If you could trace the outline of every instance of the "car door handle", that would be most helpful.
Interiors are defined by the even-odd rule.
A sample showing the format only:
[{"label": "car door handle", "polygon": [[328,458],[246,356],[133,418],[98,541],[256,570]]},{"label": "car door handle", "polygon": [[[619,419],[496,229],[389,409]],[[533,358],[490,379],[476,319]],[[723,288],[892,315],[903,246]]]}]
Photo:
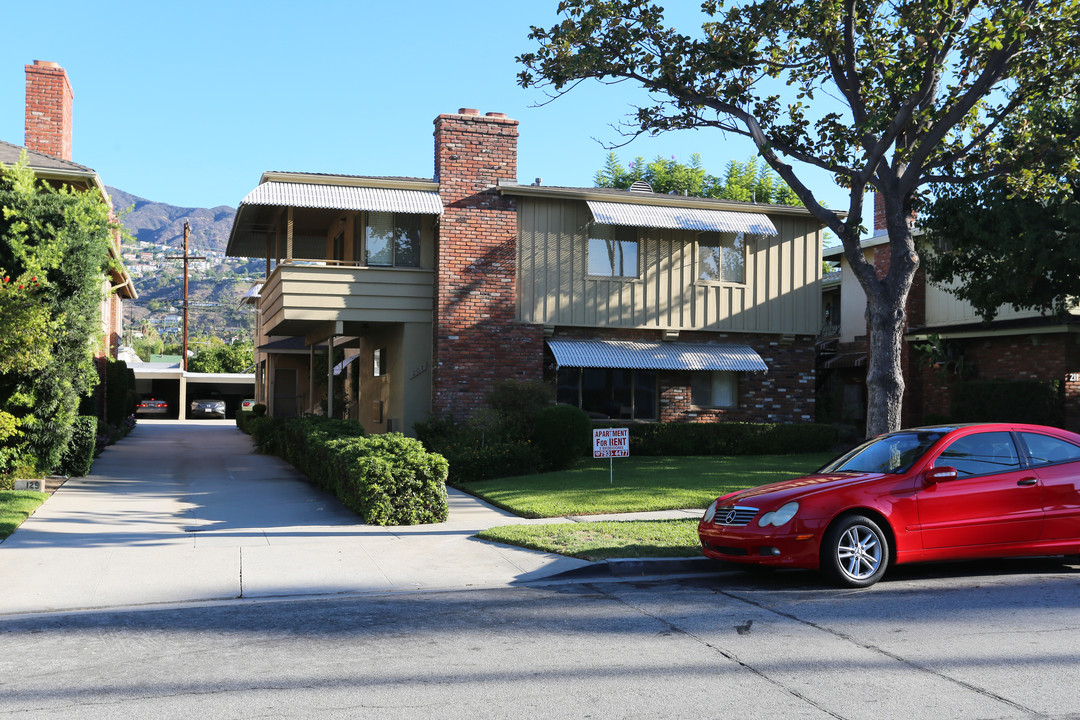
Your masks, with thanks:
[{"label": "car door handle", "polygon": [[1019,486],[1031,486],[1036,485],[1038,481],[1037,478],[1025,478],[1018,481],[1017,484]]}]

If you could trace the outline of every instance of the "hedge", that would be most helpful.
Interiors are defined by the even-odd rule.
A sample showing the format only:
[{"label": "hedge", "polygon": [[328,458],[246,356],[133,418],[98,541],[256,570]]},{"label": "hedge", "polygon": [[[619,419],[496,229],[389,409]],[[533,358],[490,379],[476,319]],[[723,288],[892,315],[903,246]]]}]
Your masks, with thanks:
[{"label": "hedge", "polygon": [[98,417],[85,415],[76,417],[74,424],[72,436],[61,460],[60,471],[64,474],[71,476],[84,476],[90,473],[97,447]]},{"label": "hedge", "polygon": [[279,455],[320,487],[334,494],[349,508],[361,516],[366,523],[376,525],[408,525],[443,522],[449,517],[445,485],[448,472],[447,462],[442,456],[425,451],[420,441],[395,433],[367,437],[361,425],[353,421],[311,417],[281,419],[253,416],[244,420],[242,428],[251,434],[260,451]]},{"label": "hedge", "polygon": [[829,451],[838,442],[838,431],[831,425],[816,423],[781,424],[741,423],[652,423],[629,425],[630,455],[648,456],[796,454]]}]

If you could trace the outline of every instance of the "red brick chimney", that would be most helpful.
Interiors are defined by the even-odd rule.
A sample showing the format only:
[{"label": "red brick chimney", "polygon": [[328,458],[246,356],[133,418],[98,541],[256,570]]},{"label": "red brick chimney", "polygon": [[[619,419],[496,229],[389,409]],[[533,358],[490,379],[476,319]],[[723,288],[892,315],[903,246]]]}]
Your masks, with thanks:
[{"label": "red brick chimney", "polygon": [[873,192],[874,202],[874,212],[873,235],[885,234],[887,228],[885,207],[883,194],[879,192]]},{"label": "red brick chimney", "polygon": [[498,180],[516,183],[518,122],[501,113],[480,114],[476,109],[462,108],[455,114],[442,114],[434,121],[435,179],[439,182],[444,211],[439,223],[436,269],[436,301],[433,354],[433,410],[438,416],[452,414],[462,419],[483,406],[484,396],[495,380],[506,378],[541,380],[543,373],[543,327],[520,324],[516,317],[516,265],[517,209],[515,199],[496,192]]},{"label": "red brick chimney", "polygon": [[33,65],[25,65],[26,78],[25,145],[27,149],[61,158],[70,161],[72,156],[73,92],[65,70],[54,62],[35,60]]}]

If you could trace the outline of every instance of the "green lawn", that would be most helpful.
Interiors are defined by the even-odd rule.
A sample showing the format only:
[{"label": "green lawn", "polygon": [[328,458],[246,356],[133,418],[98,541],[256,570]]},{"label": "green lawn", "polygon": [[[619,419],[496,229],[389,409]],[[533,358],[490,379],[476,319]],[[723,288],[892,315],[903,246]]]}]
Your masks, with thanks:
[{"label": "green lawn", "polygon": [[461,489],[526,518],[534,518],[692,508],[704,508],[720,494],[793,477],[813,471],[831,458],[829,453],[802,455],[770,456],[631,457],[614,459],[613,481],[609,481],[609,461],[591,459],[567,471],[498,479],[462,484]]},{"label": "green lawn", "polygon": [[0,491],[0,541],[6,538],[49,497],[48,493],[31,491]]},{"label": "green lawn", "polygon": [[616,558],[666,557],[695,557],[701,555],[697,532],[698,519],[680,520],[614,522],[606,521],[525,526],[521,525],[497,527],[479,533],[477,538],[594,561]]}]

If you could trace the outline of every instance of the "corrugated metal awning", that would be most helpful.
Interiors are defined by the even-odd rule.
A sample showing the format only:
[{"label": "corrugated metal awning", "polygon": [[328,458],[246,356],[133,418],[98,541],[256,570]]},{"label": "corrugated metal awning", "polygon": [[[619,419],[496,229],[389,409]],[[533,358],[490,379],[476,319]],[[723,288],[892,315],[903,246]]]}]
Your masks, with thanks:
[{"label": "corrugated metal awning", "polygon": [[766,236],[774,236],[779,234],[771,221],[765,214],[691,208],[684,208],[611,202],[587,201],[587,205],[595,221],[600,224],[625,226],[724,232],[738,232]]},{"label": "corrugated metal awning", "polygon": [[249,205],[285,206],[321,209],[386,212],[441,215],[443,208],[442,202],[437,192],[414,190],[322,184],[279,182],[269,181],[259,185],[241,201],[241,206]]},{"label": "corrugated metal awning", "polygon": [[624,341],[565,338],[548,338],[547,343],[559,366],[571,367],[664,370],[736,371],[767,372],[768,368],[760,355],[749,346],[730,344]]},{"label": "corrugated metal awning", "polygon": [[824,361],[823,366],[830,369],[862,367],[866,365],[867,357],[867,353],[841,353]]}]

